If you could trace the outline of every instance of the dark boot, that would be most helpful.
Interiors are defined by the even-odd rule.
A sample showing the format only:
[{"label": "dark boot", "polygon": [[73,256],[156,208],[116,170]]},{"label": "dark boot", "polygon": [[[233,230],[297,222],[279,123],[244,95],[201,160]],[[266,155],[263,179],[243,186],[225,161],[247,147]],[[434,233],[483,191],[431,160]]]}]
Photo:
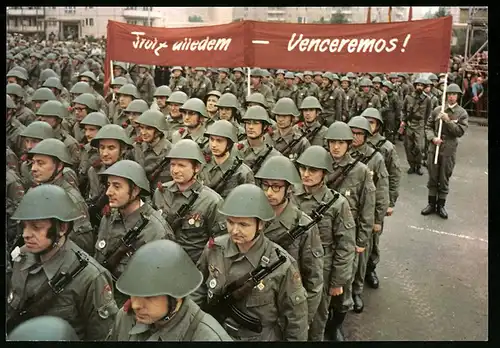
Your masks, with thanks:
[{"label": "dark boot", "polygon": [[368,271],[367,269],[367,273],[365,279],[367,283],[371,288],[375,289],[379,288],[379,280],[374,268]]},{"label": "dark boot", "polygon": [[407,172],[409,174],[411,174],[415,173],[415,169],[414,165],[411,164],[410,167]]},{"label": "dark boot", "polygon": [[437,213],[440,217],[444,219],[448,219],[448,214],[446,210],[445,209],[445,199],[438,199],[437,202],[436,209]]},{"label": "dark boot", "polygon": [[363,311],[364,307],[364,303],[360,295],[358,294],[353,294],[354,308],[354,312],[356,313],[360,313]]},{"label": "dark boot", "polygon": [[341,313],[334,311],[333,310],[332,315],[331,326],[332,324],[331,332],[331,337],[332,341],[345,341],[345,339],[344,335],[342,331],[342,325],[345,319],[346,313]]},{"label": "dark boot", "polygon": [[421,212],[421,214],[425,216],[433,213],[436,212],[436,197],[434,196],[428,196],[428,204]]},{"label": "dark boot", "polygon": [[425,173],[422,170],[420,165],[417,165],[415,168],[416,175],[417,174],[421,176]]}]

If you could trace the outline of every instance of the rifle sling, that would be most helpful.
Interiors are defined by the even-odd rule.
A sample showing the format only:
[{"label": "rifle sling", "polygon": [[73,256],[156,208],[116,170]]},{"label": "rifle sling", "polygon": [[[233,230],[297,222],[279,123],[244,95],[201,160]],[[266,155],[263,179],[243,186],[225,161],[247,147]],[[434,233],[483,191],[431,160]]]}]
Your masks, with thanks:
[{"label": "rifle sling", "polygon": [[226,171],[216,183],[213,187],[214,191],[218,192],[219,194],[224,189],[227,184],[229,179],[234,175],[239,168],[243,162],[243,160],[238,157],[236,157],[233,162],[233,163],[230,168]]}]

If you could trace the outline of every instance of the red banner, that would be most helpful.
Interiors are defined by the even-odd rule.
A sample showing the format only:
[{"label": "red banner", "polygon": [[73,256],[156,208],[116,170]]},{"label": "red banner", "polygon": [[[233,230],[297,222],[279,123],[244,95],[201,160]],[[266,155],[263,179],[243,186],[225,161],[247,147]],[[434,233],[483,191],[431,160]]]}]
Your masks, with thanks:
[{"label": "red banner", "polygon": [[244,67],[281,68],[291,70],[313,70],[341,72],[353,71],[360,72],[374,71],[387,72],[397,71],[410,72],[444,72],[448,71],[452,24],[452,16],[442,18],[404,22],[361,24],[298,24],[245,21],[222,25],[187,28],[163,28],[132,25],[114,21],[108,21],[107,52],[107,59],[136,63],[167,66]]}]

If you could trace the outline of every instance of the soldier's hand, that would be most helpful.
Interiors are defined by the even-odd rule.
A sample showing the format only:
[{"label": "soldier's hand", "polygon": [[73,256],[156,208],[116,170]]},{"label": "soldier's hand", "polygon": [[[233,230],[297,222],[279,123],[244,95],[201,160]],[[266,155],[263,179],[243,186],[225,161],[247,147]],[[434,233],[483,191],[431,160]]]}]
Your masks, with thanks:
[{"label": "soldier's hand", "polygon": [[374,224],[373,228],[373,232],[375,233],[379,233],[381,231],[382,227],[382,225],[380,224]]},{"label": "soldier's hand", "polygon": [[355,249],[357,253],[361,253],[364,252],[365,248],[366,247],[360,247],[356,246]]},{"label": "soldier's hand", "polygon": [[439,114],[439,118],[443,120],[444,122],[448,122],[450,119],[448,114],[444,112],[440,112]]},{"label": "soldier's hand", "polygon": [[386,214],[386,216],[392,216],[393,212],[393,208],[392,207],[388,207]]},{"label": "soldier's hand", "polygon": [[432,139],[433,144],[438,145],[442,144],[443,142],[444,141],[440,138],[436,138],[438,137]]},{"label": "soldier's hand", "polygon": [[340,287],[331,287],[329,291],[330,296],[338,296],[343,294],[343,288],[342,286]]}]

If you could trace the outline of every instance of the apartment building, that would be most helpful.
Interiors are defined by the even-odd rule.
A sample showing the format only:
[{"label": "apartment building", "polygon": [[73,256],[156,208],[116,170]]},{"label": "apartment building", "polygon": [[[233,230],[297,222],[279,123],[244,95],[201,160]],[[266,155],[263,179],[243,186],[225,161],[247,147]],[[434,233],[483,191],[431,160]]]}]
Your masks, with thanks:
[{"label": "apartment building", "polygon": [[45,32],[44,18],[45,18],[45,7],[7,7],[7,18],[6,25],[8,33],[21,33],[26,36],[33,36],[38,35],[39,37],[43,37]]}]

